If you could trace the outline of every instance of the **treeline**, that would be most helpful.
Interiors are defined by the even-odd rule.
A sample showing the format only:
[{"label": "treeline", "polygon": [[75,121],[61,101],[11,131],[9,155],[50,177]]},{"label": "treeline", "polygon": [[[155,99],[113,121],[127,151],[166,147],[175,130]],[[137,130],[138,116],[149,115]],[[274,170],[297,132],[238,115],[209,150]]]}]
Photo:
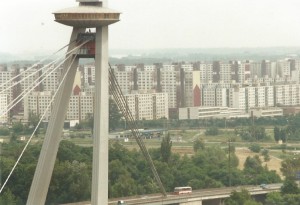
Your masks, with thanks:
[{"label": "treeline", "polygon": [[[198,146],[195,155],[191,156],[181,156],[171,152],[172,145],[168,137],[165,137],[160,148],[149,150],[157,170],[167,192],[172,192],[175,186],[191,186],[195,189],[223,187],[229,185],[234,186],[250,184],[273,183],[281,182],[279,176],[273,171],[269,171],[267,167],[262,166],[262,163],[258,157],[248,157],[244,165],[244,170],[238,170],[238,159],[234,152],[234,148],[230,149],[230,161],[228,151],[217,147],[212,147]],[[53,204],[66,203],[90,200],[91,186],[92,160],[92,148],[77,146],[70,142],[66,141],[62,141],[60,145],[56,162],[47,197],[47,204]],[[109,152],[109,198],[157,193],[159,189],[155,181],[148,165],[140,151],[136,150],[128,150],[123,145],[116,141],[110,143]],[[18,165],[0,196],[0,204],[25,204],[29,191],[41,147],[40,143],[35,145],[30,145]],[[2,181],[5,180],[24,146],[24,144],[19,142],[14,142],[2,145],[1,167],[2,173]]]},{"label": "treeline", "polygon": [[300,140],[300,116],[299,114],[294,116],[289,116],[289,118],[287,120],[287,125],[282,127],[276,126],[274,128],[274,137],[275,141],[277,141],[281,140],[284,142],[286,142],[288,140]]},{"label": "treeline", "polygon": [[[147,120],[141,120],[137,122],[140,128],[152,128],[163,127],[171,129],[188,129],[186,128],[195,129],[212,127],[225,128],[233,128],[247,126],[251,125],[255,126],[259,125],[260,126],[268,126],[272,127],[277,126],[286,126],[289,122],[295,120],[293,119],[299,118],[300,114],[293,116],[287,116],[265,117],[258,118],[254,117],[245,118],[217,119],[213,118],[207,119],[180,120],[176,119],[169,119]],[[124,127],[124,123],[121,122],[118,127]]]}]

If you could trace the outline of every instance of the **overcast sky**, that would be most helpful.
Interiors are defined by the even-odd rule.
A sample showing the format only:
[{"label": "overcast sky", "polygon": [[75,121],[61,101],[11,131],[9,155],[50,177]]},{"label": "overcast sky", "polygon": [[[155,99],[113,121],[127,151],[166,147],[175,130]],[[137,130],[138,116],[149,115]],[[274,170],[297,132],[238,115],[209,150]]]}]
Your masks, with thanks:
[{"label": "overcast sky", "polygon": [[[300,46],[300,0],[294,0],[172,0],[108,0],[109,7],[122,12],[121,21],[110,26],[109,47],[115,49],[141,49],[164,48],[200,48],[233,47],[262,47],[285,46]],[[68,43],[71,31],[70,27],[54,22],[53,12],[61,9],[78,5],[75,0],[7,0],[2,2],[0,13],[0,52],[18,53],[42,51],[55,51]]]}]

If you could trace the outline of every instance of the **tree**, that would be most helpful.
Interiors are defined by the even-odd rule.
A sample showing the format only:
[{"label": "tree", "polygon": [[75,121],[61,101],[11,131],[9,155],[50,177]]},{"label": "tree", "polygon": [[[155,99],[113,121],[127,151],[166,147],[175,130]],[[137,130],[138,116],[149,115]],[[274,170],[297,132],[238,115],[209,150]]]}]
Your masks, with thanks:
[{"label": "tree", "polygon": [[9,129],[5,128],[0,128],[0,135],[3,136],[8,136],[10,133]]},{"label": "tree", "polygon": [[285,203],[285,205],[299,205],[300,199],[300,194],[287,194],[283,195],[283,197],[285,199],[283,199]]},{"label": "tree", "polygon": [[281,166],[281,171],[285,177],[289,178],[293,178],[299,171],[300,173],[300,157],[295,157],[293,158],[289,158],[282,161]]},{"label": "tree", "polygon": [[295,178],[289,177],[288,177],[284,180],[283,185],[281,188],[281,193],[284,194],[299,194],[300,192],[300,191],[296,182],[295,183]]},{"label": "tree", "polygon": [[260,145],[255,143],[253,144],[251,144],[249,148],[252,152],[259,153],[261,149]]},{"label": "tree", "polygon": [[262,152],[261,152],[264,157],[264,161],[266,162],[270,161],[269,150],[265,149],[263,149]]},{"label": "tree", "polygon": [[219,129],[216,127],[209,127],[207,130],[206,128],[205,135],[209,135],[214,136],[219,134]]},{"label": "tree", "polygon": [[16,196],[12,194],[13,193],[9,190],[11,189],[6,190],[2,195],[1,193],[0,200],[0,204],[4,204],[2,205],[6,204],[11,205],[18,204],[18,200]]},{"label": "tree", "polygon": [[202,149],[202,151],[205,147],[204,139],[198,137],[195,141],[194,139],[193,146],[194,152],[196,152],[200,149]]},{"label": "tree", "polygon": [[259,141],[265,139],[267,136],[264,127],[256,126],[249,126],[248,128],[244,128],[238,129],[235,130],[236,134],[241,136],[242,139],[248,141]]},{"label": "tree", "polygon": [[[29,128],[31,128],[35,129],[36,127],[39,123],[40,119],[40,115],[33,113],[35,112],[31,112],[29,113],[28,122]],[[39,133],[38,129],[39,131],[38,127],[37,130],[35,132],[35,136],[37,137]]]},{"label": "tree", "polygon": [[279,135],[280,133],[280,137],[282,141],[282,142],[286,142],[287,140],[287,130],[285,129],[281,129]]},{"label": "tree", "polygon": [[270,192],[272,193],[268,193],[267,196],[266,201],[266,205],[285,205],[285,202],[281,194],[282,193],[276,192]]},{"label": "tree", "polygon": [[110,98],[109,101],[109,130],[114,130],[119,126],[121,119],[122,116],[114,100]]},{"label": "tree", "polygon": [[75,202],[89,200],[90,198],[91,177],[89,173],[89,167],[84,163],[76,161],[70,162],[69,160],[64,162],[57,162],[54,167],[53,176],[49,188],[46,204],[57,204]]},{"label": "tree", "polygon": [[245,176],[248,181],[248,183],[252,184],[256,184],[258,183],[257,176],[261,173],[263,172],[262,162],[261,161],[257,155],[256,154],[253,158],[249,157],[247,157],[245,162],[244,164],[244,168],[243,172],[245,173]]},{"label": "tree", "polygon": [[87,128],[88,126],[91,130],[92,135],[93,134],[94,124],[94,115],[92,113],[88,113],[86,116],[86,119],[85,120],[87,124]]},{"label": "tree", "polygon": [[252,199],[250,194],[247,190],[243,189],[242,188],[241,192],[233,191],[229,198],[228,197],[225,201],[225,205],[259,205],[262,203],[259,203]]},{"label": "tree", "polygon": [[12,142],[12,143],[17,141],[17,137],[18,138],[16,133],[12,132],[11,135],[10,142]]},{"label": "tree", "polygon": [[265,129],[264,127],[256,126],[252,126],[248,128],[251,130],[249,130],[251,134],[253,139],[256,139],[254,140],[259,141],[265,139],[267,137],[266,134]]},{"label": "tree", "polygon": [[12,128],[13,132],[18,134],[24,131],[24,125],[20,122],[15,122],[17,123],[13,123]]},{"label": "tree", "polygon": [[281,138],[280,133],[280,129],[276,126],[274,128],[274,139],[277,143]]},{"label": "tree", "polygon": [[169,132],[166,137],[165,135],[165,137],[162,140],[161,144],[161,148],[160,148],[162,160],[163,162],[167,162],[168,163],[171,156],[171,151],[172,143]]}]

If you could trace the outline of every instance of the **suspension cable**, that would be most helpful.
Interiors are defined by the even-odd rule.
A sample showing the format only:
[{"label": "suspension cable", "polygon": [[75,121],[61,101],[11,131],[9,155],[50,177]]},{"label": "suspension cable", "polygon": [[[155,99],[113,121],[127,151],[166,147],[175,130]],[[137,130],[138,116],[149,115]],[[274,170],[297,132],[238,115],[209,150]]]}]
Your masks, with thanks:
[{"label": "suspension cable", "polygon": [[148,163],[153,174],[160,189],[162,194],[166,197],[166,192],[159,176],[151,157],[144,143],[137,125],[136,122],[133,117],[126,100],[117,81],[113,71],[110,64],[109,65],[109,76],[110,82],[109,87],[118,107],[126,121],[126,122],[134,137]]},{"label": "suspension cable", "polygon": [[[75,40],[70,43],[64,46],[57,51],[52,54],[51,55],[44,58],[27,69],[27,70],[20,73],[9,80],[5,82],[0,85],[0,88],[14,80],[19,77],[25,72],[27,71],[27,72],[34,68],[35,67],[40,63],[46,60],[55,55],[66,47],[72,44]],[[55,61],[52,61],[52,62],[47,65],[49,65],[53,62]],[[0,94],[3,92],[2,90]]]},{"label": "suspension cable", "polygon": [[[6,114],[16,105],[28,94],[33,90],[41,83],[42,83],[44,79],[45,79],[49,76],[67,60],[72,55],[70,55],[56,67],[41,80],[38,82],[39,79],[44,76],[46,72],[42,75],[30,85],[34,85],[37,81],[38,83],[30,89],[29,90],[27,89],[25,90],[18,96],[6,107],[2,113],[0,113],[0,117]],[[70,53],[76,50],[76,51],[83,45],[89,41],[86,41],[75,48],[73,49],[69,52],[67,53]],[[26,94],[23,93],[27,92],[26,93]],[[23,98],[22,96],[23,94]],[[18,102],[15,102],[16,101]]]},{"label": "suspension cable", "polygon": [[[7,90],[24,81],[30,77],[41,71],[42,69],[47,68],[54,63],[55,63],[61,59],[61,58],[65,58],[63,57],[58,57],[58,58],[54,60],[46,65],[40,68],[29,75],[16,82],[14,82],[11,86],[7,87],[3,90],[1,90],[0,94],[4,93]],[[0,86],[0,87],[6,85],[7,83],[12,81],[12,80],[29,71],[33,68],[35,67],[33,65],[30,69],[26,69],[28,70],[22,72],[13,78],[6,82],[1,85]],[[79,47],[77,47],[73,49],[65,54],[66,55],[70,54],[72,52],[76,49]],[[82,43],[81,47],[83,45]]]},{"label": "suspension cable", "polygon": [[74,61],[77,57],[78,54],[77,53],[75,57],[74,55],[71,63],[62,79],[57,89],[48,105],[40,119],[34,130],[32,134],[29,138],[21,153],[18,158],[12,169],[2,186],[1,185],[0,193],[2,193],[2,191],[7,183],[10,177],[14,171],[19,162],[23,155],[25,151],[33,137],[39,126],[49,109],[51,105],[61,86],[74,62]]},{"label": "suspension cable", "polygon": [[32,87],[29,87],[25,89],[13,100],[7,106],[4,110],[4,112],[0,113],[0,117],[1,117],[7,113],[22,100],[23,100],[26,95],[28,94],[38,86],[55,71],[68,59],[71,57],[69,55],[67,58],[58,65],[50,72],[49,73],[45,72],[38,78],[33,82],[31,84]]}]

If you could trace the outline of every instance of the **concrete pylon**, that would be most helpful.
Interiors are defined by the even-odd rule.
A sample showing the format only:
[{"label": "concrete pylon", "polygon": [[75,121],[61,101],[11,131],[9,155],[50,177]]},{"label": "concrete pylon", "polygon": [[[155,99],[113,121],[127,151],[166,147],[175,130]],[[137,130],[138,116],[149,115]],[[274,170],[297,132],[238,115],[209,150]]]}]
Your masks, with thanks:
[{"label": "concrete pylon", "polygon": [[[96,28],[95,43],[95,53],[90,53],[86,57],[95,57],[95,96],[94,117],[93,148],[92,192],[91,200],[93,205],[104,205],[108,204],[108,116],[108,110],[109,95],[108,90],[109,86],[108,53],[108,25],[119,21],[120,13],[111,9],[107,8],[107,0],[77,0],[79,6],[61,10],[54,13],[57,22],[73,27],[69,48],[68,50],[74,49],[78,38],[79,34],[85,32],[86,28]],[[79,58],[76,57],[73,64],[71,65],[72,59],[68,60],[64,68],[64,74],[70,65],[71,67],[56,97],[42,148],[26,205],[41,205],[45,203],[50,182],[61,137],[64,121],[68,106]]]},{"label": "concrete pylon", "polygon": [[[72,86],[74,81],[79,59],[73,56],[65,62],[63,70],[63,76],[67,71],[70,66],[70,68],[65,79],[60,88],[54,101],[54,105],[48,125],[43,144],[36,169],[27,201],[27,205],[41,205],[45,204],[47,194],[58,150],[65,118],[72,90]],[[75,48],[75,44],[71,43],[77,39],[77,34],[85,31],[82,29],[74,28],[71,36],[70,43],[68,50],[69,51]],[[68,54],[72,56],[72,53]]]}]

